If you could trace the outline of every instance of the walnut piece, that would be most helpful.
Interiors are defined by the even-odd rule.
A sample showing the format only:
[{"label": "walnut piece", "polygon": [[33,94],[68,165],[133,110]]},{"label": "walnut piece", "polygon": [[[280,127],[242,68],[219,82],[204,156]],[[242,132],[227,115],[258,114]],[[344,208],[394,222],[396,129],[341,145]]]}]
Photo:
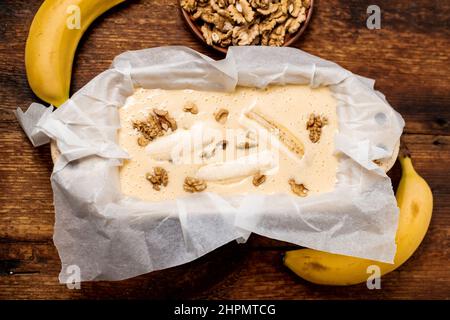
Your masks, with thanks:
[{"label": "walnut piece", "polygon": [[227,120],[229,113],[230,112],[226,109],[220,108],[214,115],[216,121],[222,124],[224,124]]},{"label": "walnut piece", "polygon": [[148,145],[150,141],[146,138],[144,136],[140,136],[137,140],[139,146],[144,147]]},{"label": "walnut piece", "polygon": [[200,29],[205,40],[208,45],[213,45],[213,42],[212,31],[209,27],[209,26],[205,24],[201,26],[201,29]]},{"label": "walnut piece", "polygon": [[309,190],[302,184],[297,184],[294,179],[291,179],[288,181],[291,187],[292,192],[297,195],[302,197],[306,197]]},{"label": "walnut piece", "polygon": [[186,177],[184,181],[183,187],[186,192],[194,193],[196,192],[200,192],[204,191],[207,187],[207,185],[205,181],[201,179],[199,179],[192,177]]},{"label": "walnut piece", "polygon": [[198,114],[198,108],[196,104],[192,102],[188,102],[184,105],[183,110],[185,112],[189,112],[193,114]]},{"label": "walnut piece", "polygon": [[288,15],[288,11],[287,0],[280,0],[277,10],[271,14],[271,18],[277,20],[277,22],[282,23],[287,19]]},{"label": "walnut piece", "polygon": [[196,9],[197,5],[197,0],[181,0],[180,3],[182,8],[189,12],[193,12]]},{"label": "walnut piece", "polygon": [[272,19],[267,19],[262,22],[261,21],[260,26],[259,24],[261,34],[265,33],[270,32],[273,30],[277,23],[276,20]]},{"label": "walnut piece", "polygon": [[309,137],[311,141],[311,142],[315,143],[319,142],[321,135],[323,126],[324,126],[328,123],[328,119],[319,115],[317,115],[311,114],[306,124],[306,129],[309,130]]},{"label": "walnut piece", "polygon": [[236,27],[234,28],[232,34],[232,43],[235,45],[249,45],[253,44],[254,40],[258,37],[260,33],[259,29],[259,25],[255,24],[250,27],[242,26]]},{"label": "walnut piece", "polygon": [[265,16],[269,15],[273,13],[278,10],[279,4],[269,0],[252,0],[251,3],[252,7],[256,9],[258,13]]},{"label": "walnut piece", "polygon": [[223,47],[227,47],[231,45],[259,45],[282,46],[285,42],[286,36],[294,33],[298,31],[302,24],[306,21],[306,17],[310,4],[310,0],[213,0],[180,0],[181,7],[187,11],[193,20],[198,24],[205,41],[208,45],[217,45]]},{"label": "walnut piece", "polygon": [[269,37],[268,44],[271,46],[282,46],[284,43],[285,36],[286,32],[285,31],[285,27],[282,25],[277,26],[270,35]]},{"label": "walnut piece", "polygon": [[231,24],[226,24],[223,28],[219,28],[220,26],[213,29],[210,28],[209,25],[205,24],[203,25],[202,25],[200,29],[205,40],[208,45],[218,44],[219,45],[223,46],[227,46],[231,44],[232,38],[232,34],[233,30]]},{"label": "walnut piece", "polygon": [[157,116],[161,124],[161,126],[166,132],[170,126],[172,131],[175,131],[177,128],[177,124],[174,118],[173,118],[169,115],[168,111],[159,109],[153,109],[153,113]]},{"label": "walnut piece", "polygon": [[212,10],[216,12],[223,17],[228,18],[230,17],[230,15],[227,9],[228,5],[232,4],[227,2],[229,1],[220,0],[216,1],[217,0],[210,0],[209,2],[211,6]]},{"label": "walnut piece", "polygon": [[168,113],[168,111],[162,109],[158,109],[154,108],[153,110],[154,114],[161,117],[165,117]]},{"label": "walnut piece", "polygon": [[160,109],[153,109],[153,113],[149,114],[145,121],[140,120],[136,120],[132,122],[133,128],[138,131],[140,135],[137,140],[138,145],[143,147],[158,137],[163,136],[167,132],[169,128],[174,132],[177,128],[177,124],[175,120],[169,116],[168,111]]},{"label": "walnut piece", "polygon": [[285,26],[285,30],[290,34],[292,34],[296,32],[300,27],[302,23],[306,20],[306,12],[305,8],[301,8],[300,12],[299,13],[296,17],[289,18],[286,22]]},{"label": "walnut piece", "polygon": [[237,2],[239,3],[235,5],[237,6],[238,4],[242,11],[241,11],[247,23],[249,23],[253,22],[255,15],[255,14],[251,6],[247,0],[240,0]]},{"label": "walnut piece", "polygon": [[[231,18],[235,23],[240,24],[247,22],[242,13],[242,9],[239,4],[238,6],[233,5],[229,5],[228,10],[229,13]],[[240,9],[240,10],[238,9],[239,7]]]},{"label": "walnut piece", "polygon": [[[132,125],[134,129],[136,129],[140,133],[143,138],[149,141],[151,141],[158,137],[164,135],[164,131],[162,127],[158,117],[156,115],[150,114],[145,121],[137,120],[138,121],[133,121]],[[141,142],[139,142],[139,137],[138,139],[138,145],[142,145],[143,140],[141,138]]]},{"label": "walnut piece", "polygon": [[147,173],[146,175],[146,179],[151,183],[152,183],[154,191],[155,190],[160,191],[161,187],[162,186],[166,187],[168,184],[168,174],[166,170],[164,168],[160,167],[154,167],[153,169],[153,173]]},{"label": "walnut piece", "polygon": [[252,182],[255,187],[257,187],[264,183],[266,180],[266,176],[258,172],[258,173],[254,175]]},{"label": "walnut piece", "polygon": [[302,0],[290,0],[288,6],[288,11],[293,18],[298,17],[299,14],[301,9],[302,9]]}]

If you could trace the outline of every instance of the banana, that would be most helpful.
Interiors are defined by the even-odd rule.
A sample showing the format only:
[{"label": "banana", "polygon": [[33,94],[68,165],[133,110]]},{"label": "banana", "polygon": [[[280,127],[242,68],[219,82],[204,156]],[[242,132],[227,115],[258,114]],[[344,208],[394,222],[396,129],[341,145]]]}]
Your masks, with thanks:
[{"label": "banana", "polygon": [[173,133],[156,139],[147,145],[145,150],[153,159],[161,161],[173,161],[174,157],[178,159],[180,157],[181,149],[179,146],[183,144],[183,142],[190,139],[190,134],[188,130],[178,129]]},{"label": "banana", "polygon": [[[156,139],[147,145],[146,151],[153,159],[161,161],[171,161],[174,163],[188,163],[195,160],[195,157],[199,157],[202,151],[220,137],[220,131],[207,127],[206,127],[199,123],[192,126],[189,130],[183,129],[179,129],[168,135]],[[191,156],[191,153],[195,152],[199,150],[199,155]],[[201,163],[201,159],[196,161]]]},{"label": "banana", "polygon": [[208,181],[232,181],[254,175],[259,172],[264,172],[275,168],[277,165],[275,154],[269,151],[265,150],[264,151],[235,159],[236,160],[214,163],[208,164],[199,168],[195,177]]},{"label": "banana", "polygon": [[69,94],[73,59],[79,41],[83,34],[92,22],[99,16],[109,9],[126,0],[45,0],[34,17],[26,43],[25,56],[26,71],[29,84],[34,93],[41,99],[55,106],[59,106],[69,98]]},{"label": "banana", "polygon": [[278,135],[279,139],[289,151],[293,153],[301,159],[304,154],[304,145],[295,135],[282,125],[270,119],[266,116],[260,112],[255,110],[251,110],[245,113],[245,115],[248,118],[254,121],[270,132]]},{"label": "banana", "polygon": [[433,198],[431,190],[427,183],[415,170],[407,150],[401,150],[399,158],[402,168],[402,177],[396,195],[398,205],[400,209],[399,223],[396,236],[397,251],[394,260],[394,264],[389,264],[363,259],[328,253],[318,251],[310,249],[301,249],[287,252],[284,258],[284,264],[299,276],[313,283],[325,285],[351,285],[366,282],[368,278],[367,268],[371,265],[379,265],[382,276],[400,267],[415,251],[422,241],[428,229],[431,218],[433,205]]}]

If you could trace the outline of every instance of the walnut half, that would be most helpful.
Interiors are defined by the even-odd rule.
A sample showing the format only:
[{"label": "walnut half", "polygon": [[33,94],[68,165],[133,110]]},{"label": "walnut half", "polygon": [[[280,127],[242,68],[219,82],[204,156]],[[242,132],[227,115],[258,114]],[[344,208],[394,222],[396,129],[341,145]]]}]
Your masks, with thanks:
[{"label": "walnut half", "polygon": [[137,140],[138,146],[145,147],[150,142],[158,137],[163,136],[167,132],[169,128],[173,131],[177,130],[177,125],[176,120],[169,116],[168,111],[154,108],[152,113],[148,115],[146,120],[136,120],[132,122],[133,128],[138,131],[140,135]]},{"label": "walnut half", "polygon": [[226,109],[220,108],[214,115],[216,121],[222,124],[224,124],[227,120],[229,113],[230,112]]},{"label": "walnut half", "polygon": [[311,114],[306,124],[306,129],[309,130],[309,137],[311,141],[311,142],[316,143],[320,140],[321,135],[323,126],[327,125],[329,120],[325,117],[319,115]]},{"label": "walnut half", "polygon": [[163,135],[164,135],[164,131],[158,118],[156,115],[150,114],[145,121],[139,120],[133,121],[132,125],[134,129],[136,129],[142,135],[138,139],[138,143],[140,146],[144,146],[154,139]]},{"label": "walnut half", "polygon": [[297,195],[302,197],[306,197],[309,190],[302,184],[297,184],[293,178],[288,181],[291,187],[292,192]]},{"label": "walnut half", "polygon": [[162,186],[166,187],[168,184],[168,174],[166,170],[164,168],[160,167],[154,167],[153,169],[153,173],[147,173],[146,175],[146,179],[153,185],[153,189],[160,191],[161,187]]},{"label": "walnut half", "polygon": [[201,179],[199,179],[192,177],[186,177],[184,181],[183,187],[186,192],[194,193],[196,192],[200,192],[204,191],[207,187],[207,185],[205,181]]},{"label": "walnut half", "polygon": [[197,105],[193,102],[188,102],[184,105],[183,110],[185,112],[189,112],[193,114],[198,114],[199,111]]},{"label": "walnut half", "polygon": [[174,118],[172,118],[166,110],[158,109],[154,108],[153,111],[154,113],[158,118],[161,124],[162,128],[166,131],[169,129],[167,128],[171,128],[172,131],[175,131],[177,128],[177,124]]}]

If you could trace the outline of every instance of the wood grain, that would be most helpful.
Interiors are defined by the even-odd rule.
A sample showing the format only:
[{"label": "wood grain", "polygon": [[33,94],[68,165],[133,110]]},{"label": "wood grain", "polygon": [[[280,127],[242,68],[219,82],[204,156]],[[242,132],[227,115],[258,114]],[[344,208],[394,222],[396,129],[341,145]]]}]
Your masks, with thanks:
[{"label": "wood grain", "polygon": [[[389,102],[406,120],[406,140],[411,151],[416,168],[429,182],[436,198],[431,226],[426,238],[412,259],[398,270],[382,279],[382,290],[368,291],[364,285],[345,288],[320,287],[307,283],[290,273],[282,264],[282,252],[296,246],[254,235],[245,246],[231,243],[189,264],[145,275],[124,281],[83,283],[81,290],[70,290],[57,282],[60,261],[52,241],[54,214],[51,188],[49,179],[52,169],[49,147],[33,148],[21,130],[12,112],[17,107],[25,108],[37,99],[28,87],[24,67],[24,47],[29,25],[41,1],[2,0],[0,7],[0,298],[37,299],[123,298],[250,299],[266,298],[289,299],[413,299],[450,299],[449,239],[450,229],[450,189],[449,185],[450,151],[450,67],[448,49],[450,45],[450,3],[446,1],[399,1],[377,0],[382,10],[382,30],[369,30],[365,27],[366,9],[373,2],[362,0],[316,0],[313,18],[306,32],[295,46],[311,53],[336,62],[355,73],[378,80],[375,86],[385,94]],[[185,45],[217,59],[223,57],[196,40],[182,21],[176,0],[129,1],[105,14],[94,23],[82,40],[75,61],[72,88],[73,93],[110,65],[114,56],[124,51],[167,45]],[[394,185],[398,182],[400,173],[398,163],[391,172]]]}]

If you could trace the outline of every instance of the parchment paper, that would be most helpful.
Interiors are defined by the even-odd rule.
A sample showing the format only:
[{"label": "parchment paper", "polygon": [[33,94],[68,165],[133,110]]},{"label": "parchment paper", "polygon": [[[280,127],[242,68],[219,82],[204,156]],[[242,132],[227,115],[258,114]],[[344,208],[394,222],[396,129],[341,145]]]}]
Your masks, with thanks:
[{"label": "parchment paper", "polygon": [[[186,47],[162,47],[124,53],[115,58],[111,68],[97,76],[55,111],[38,104],[32,104],[24,114],[18,107],[16,114],[20,123],[34,145],[38,146],[55,139],[61,154],[56,163],[51,177],[56,215],[54,240],[62,262],[60,282],[70,281],[68,267],[75,264],[81,271],[81,280],[119,280],[189,262],[233,240],[244,242],[252,232],[269,237],[320,250],[388,262],[392,262],[395,254],[395,236],[398,220],[398,210],[390,179],[372,160],[391,156],[404,126],[404,120],[389,105],[382,94],[372,89],[375,81],[355,75],[333,63],[292,48],[248,47],[231,47],[225,60],[215,61]],[[129,155],[116,144],[116,131],[120,127],[118,110],[136,87],[152,88],[233,91],[237,85],[263,88],[274,84],[308,84],[312,87],[329,86],[338,102],[339,133],[335,136],[336,152],[344,154],[339,164],[336,187],[333,192],[302,198],[286,194],[266,195],[243,195],[228,197],[206,192],[171,201],[153,203],[127,197],[121,194],[118,179],[118,166]]]}]

